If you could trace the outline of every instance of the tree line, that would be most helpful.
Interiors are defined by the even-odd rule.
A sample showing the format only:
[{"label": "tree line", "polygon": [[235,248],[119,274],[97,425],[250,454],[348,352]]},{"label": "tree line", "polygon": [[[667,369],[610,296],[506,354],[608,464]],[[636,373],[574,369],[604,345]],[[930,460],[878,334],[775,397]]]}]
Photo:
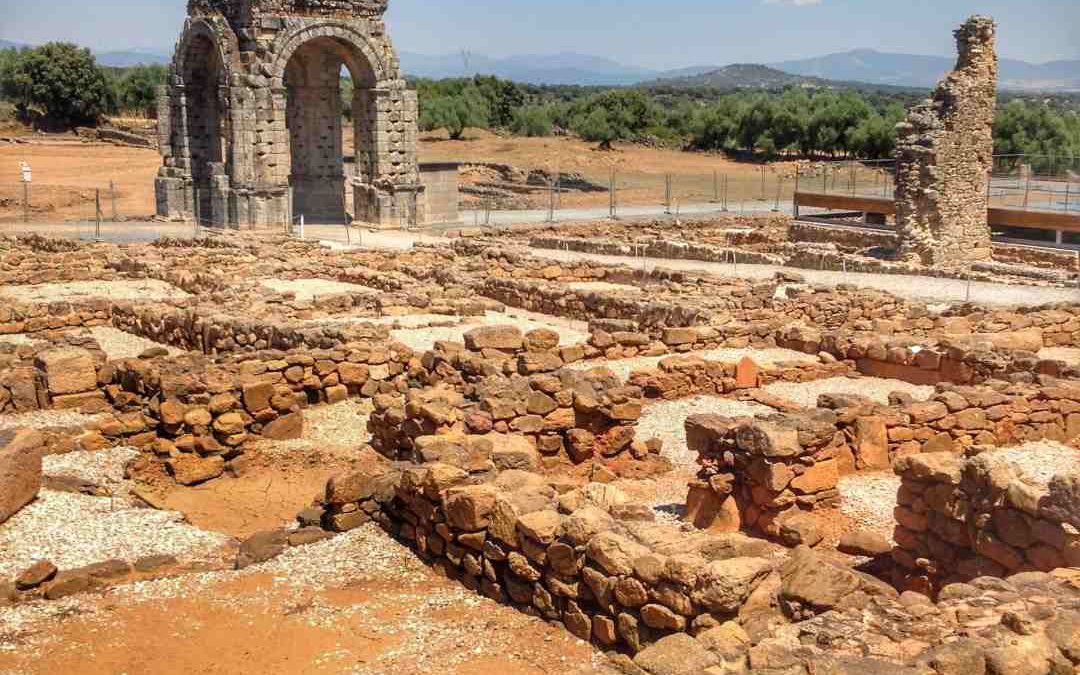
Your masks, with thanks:
[{"label": "tree line", "polygon": [[[895,149],[896,125],[905,118],[905,110],[926,94],[903,91],[870,91],[792,88],[776,92],[624,88],[603,90],[581,87],[538,87],[480,77],[416,82],[420,102],[422,131],[446,128],[451,138],[461,138],[468,127],[502,130],[521,136],[543,136],[568,132],[607,148],[615,141],[655,143],[692,150],[719,151],[772,159],[780,157],[814,157],[875,159],[891,157]],[[994,127],[996,153],[1080,158],[1080,97],[1026,96],[1004,93]]]},{"label": "tree line", "polygon": [[[419,94],[421,130],[446,129],[452,139],[460,139],[468,128],[484,128],[524,136],[574,135],[607,149],[616,141],[648,143],[691,150],[716,151],[769,159],[781,157],[841,157],[871,159],[891,157],[895,145],[895,125],[904,118],[906,108],[921,98],[920,92],[789,88],[778,92],[694,90],[663,88],[614,88],[524,85],[490,76],[439,80],[417,79],[410,82]],[[24,114],[33,109],[58,125],[95,124],[102,116],[133,112],[154,116],[157,87],[166,81],[168,69],[160,64],[121,69],[99,67],[90,51],[68,43],[50,43],[36,48],[0,50],[0,94]],[[1043,97],[1003,94],[994,130],[996,153],[1080,158],[1080,97]],[[352,82],[342,77],[342,112],[351,115]],[[1075,160],[1071,170],[1080,170]]]},{"label": "tree line", "polygon": [[156,88],[166,82],[168,69],[161,65],[144,65],[120,69],[99,66],[89,50],[70,43],[49,43],[38,47],[0,50],[0,96],[14,104],[19,114],[24,116],[34,109],[52,123],[60,126],[95,125],[103,116],[130,113],[153,116],[156,104]]}]

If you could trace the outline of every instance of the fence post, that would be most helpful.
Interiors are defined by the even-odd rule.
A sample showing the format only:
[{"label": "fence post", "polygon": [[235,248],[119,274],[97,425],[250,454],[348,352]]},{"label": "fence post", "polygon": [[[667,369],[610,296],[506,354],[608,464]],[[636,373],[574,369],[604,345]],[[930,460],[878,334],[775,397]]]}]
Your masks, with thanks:
[{"label": "fence post", "polygon": [[795,219],[798,219],[799,215],[798,192],[799,193],[801,173],[801,166],[797,164],[796,169],[795,184],[793,194],[793,215]]},{"label": "fence post", "polygon": [[719,202],[719,193],[718,176],[718,172],[714,170],[713,175],[714,201],[713,199],[714,204]]},{"label": "fence post", "polygon": [[547,222],[552,223],[554,222],[555,196],[554,183],[549,180],[549,210]]},{"label": "fence post", "polygon": [[101,202],[101,191],[99,187],[95,191],[95,241],[101,241],[101,232],[100,234],[102,217]]},{"label": "fence post", "polygon": [[777,186],[776,197],[774,205],[773,212],[780,212],[780,203],[782,195],[782,190],[783,182],[782,178],[778,173],[777,178]]},{"label": "fence post", "polygon": [[665,215],[671,215],[672,195],[672,181],[671,174],[665,174]]},{"label": "fence post", "polygon": [[616,183],[616,174],[613,169],[610,174],[609,183],[609,214],[610,218],[615,219],[617,216],[617,206]]},{"label": "fence post", "polygon": [[29,182],[23,181],[23,203],[24,219],[24,223],[29,223],[29,205],[30,207],[29,198],[29,190],[30,186]]},{"label": "fence post", "polygon": [[118,222],[117,198],[114,181],[110,180],[110,193],[112,217],[112,222]]},{"label": "fence post", "polygon": [[765,202],[766,198],[765,192],[766,180],[766,168],[764,164],[762,164],[761,169],[761,191],[760,200]]}]

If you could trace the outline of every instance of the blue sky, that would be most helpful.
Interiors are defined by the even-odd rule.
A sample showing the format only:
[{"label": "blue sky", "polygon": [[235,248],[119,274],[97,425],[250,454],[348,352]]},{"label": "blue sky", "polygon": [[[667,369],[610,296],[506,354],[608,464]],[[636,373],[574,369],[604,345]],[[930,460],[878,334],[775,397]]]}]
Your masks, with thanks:
[{"label": "blue sky", "polygon": [[[1080,0],[464,0],[391,0],[388,19],[399,50],[431,54],[467,51],[498,56],[514,54],[572,52],[607,56],[628,64],[656,68],[785,60],[866,46],[887,51],[948,55],[952,53],[951,28],[976,11],[994,16],[1000,24],[1001,55],[1035,62],[1080,58]],[[36,43],[54,39],[72,40],[102,50],[137,48],[164,49],[173,44],[185,11],[186,0],[0,0],[0,38]]]}]

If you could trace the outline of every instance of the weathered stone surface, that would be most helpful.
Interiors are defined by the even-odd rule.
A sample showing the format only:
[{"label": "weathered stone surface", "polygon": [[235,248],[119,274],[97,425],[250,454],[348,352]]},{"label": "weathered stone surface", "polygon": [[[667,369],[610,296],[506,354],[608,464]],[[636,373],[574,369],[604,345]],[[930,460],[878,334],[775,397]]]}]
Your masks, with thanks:
[{"label": "weathered stone surface", "polygon": [[42,458],[44,438],[38,431],[25,429],[0,430],[0,523],[5,522],[33,500],[37,495],[42,483]]},{"label": "weathered stone surface", "polygon": [[93,390],[97,387],[97,372],[92,354],[85,349],[71,347],[49,350],[38,355],[37,366],[44,374],[50,395],[76,394]]},{"label": "weathered stone surface", "polygon": [[707,668],[720,662],[716,655],[704,648],[702,644],[685,633],[676,633],[658,641],[636,655],[634,659],[634,664],[654,675],[699,675]]},{"label": "weathered stone surface", "polygon": [[517,327],[509,325],[495,325],[491,326],[484,326],[470,330],[464,336],[466,348],[472,351],[482,351],[486,349],[493,349],[507,351],[515,351],[523,348],[523,337],[521,331]]},{"label": "weathered stone surface", "polygon": [[15,583],[16,588],[21,591],[25,591],[36,588],[56,576],[58,569],[52,562],[45,560],[40,560],[21,572],[16,576]]},{"label": "weathered stone surface", "polygon": [[719,614],[728,614],[736,612],[741,605],[757,586],[773,569],[772,562],[763,558],[730,558],[732,559],[711,562],[699,571],[691,596],[694,601],[707,611]]},{"label": "weathered stone surface", "polygon": [[168,470],[180,485],[191,486],[206,482],[222,475],[225,469],[225,460],[220,456],[201,457],[193,454],[184,454],[167,460]]},{"label": "weathered stone surface", "polygon": [[268,561],[283,553],[289,544],[289,534],[284,529],[278,529],[259,532],[244,540],[241,544],[237,554],[236,569],[243,569],[252,565]]},{"label": "weathered stone surface", "polygon": [[265,438],[273,440],[289,440],[302,438],[304,427],[304,420],[301,412],[295,412],[282,416],[266,425],[263,429],[262,434]]}]

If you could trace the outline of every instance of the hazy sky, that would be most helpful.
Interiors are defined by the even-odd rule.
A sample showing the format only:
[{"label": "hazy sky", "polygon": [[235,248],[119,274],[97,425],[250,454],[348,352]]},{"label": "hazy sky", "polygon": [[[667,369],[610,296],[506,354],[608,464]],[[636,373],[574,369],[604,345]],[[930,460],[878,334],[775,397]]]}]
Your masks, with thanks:
[{"label": "hazy sky", "polygon": [[[432,54],[466,51],[497,56],[528,53],[574,52],[607,56],[629,64],[657,68],[782,60],[866,47],[889,51],[947,55],[952,53],[951,29],[973,12],[990,14],[999,21],[1001,55],[1031,61],[1080,58],[1080,0],[650,0],[391,0],[388,16],[396,46],[401,50]],[[0,0],[0,38],[35,43],[58,39],[70,40],[101,50],[144,48],[167,51],[175,41],[185,12],[186,0]]]}]

